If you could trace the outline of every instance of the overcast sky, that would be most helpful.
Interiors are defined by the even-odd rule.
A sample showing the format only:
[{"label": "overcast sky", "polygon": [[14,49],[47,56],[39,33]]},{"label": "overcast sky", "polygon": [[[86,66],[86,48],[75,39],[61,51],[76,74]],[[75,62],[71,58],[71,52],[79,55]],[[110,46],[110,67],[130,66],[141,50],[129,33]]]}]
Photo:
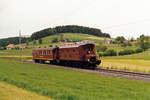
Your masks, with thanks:
[{"label": "overcast sky", "polygon": [[126,38],[135,37],[135,38],[140,36],[141,34],[150,35],[150,0],[0,0],[0,38],[16,36],[18,35],[19,30],[21,30],[23,35],[31,35],[33,32],[38,31],[42,29],[56,26],[61,25],[80,25],[92,27],[101,29],[103,33],[104,32],[109,33],[112,37],[121,36],[125,36]]}]

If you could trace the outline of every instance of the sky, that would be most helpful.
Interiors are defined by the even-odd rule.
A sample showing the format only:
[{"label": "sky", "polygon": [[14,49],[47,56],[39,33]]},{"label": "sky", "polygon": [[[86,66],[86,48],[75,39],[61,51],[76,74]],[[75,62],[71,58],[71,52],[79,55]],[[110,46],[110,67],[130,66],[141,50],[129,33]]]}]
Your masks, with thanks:
[{"label": "sky", "polygon": [[31,35],[32,33],[46,28],[53,27],[61,25],[79,25],[91,27],[96,28],[98,28],[102,30],[102,32],[109,33],[112,37],[123,36],[127,38],[128,39],[132,37],[136,38],[140,36],[142,34],[146,35],[150,35],[150,14],[149,12],[150,8],[149,3],[150,5],[150,0],[0,0],[0,38],[2,38],[18,36],[20,30],[23,35]]}]

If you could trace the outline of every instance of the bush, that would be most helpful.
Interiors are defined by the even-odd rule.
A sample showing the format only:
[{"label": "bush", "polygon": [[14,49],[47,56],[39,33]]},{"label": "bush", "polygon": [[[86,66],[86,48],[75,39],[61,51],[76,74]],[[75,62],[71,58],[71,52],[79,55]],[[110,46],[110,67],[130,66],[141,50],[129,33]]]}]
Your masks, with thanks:
[{"label": "bush", "polygon": [[4,50],[5,48],[4,47],[0,47],[0,50]]},{"label": "bush", "polygon": [[107,47],[105,46],[97,46],[97,48],[96,48],[98,52],[101,51],[101,52],[105,52],[107,49]]},{"label": "bush", "polygon": [[135,51],[133,50],[122,50],[124,51],[120,51],[119,54],[120,55],[127,55],[135,53]]},{"label": "bush", "polygon": [[134,51],[137,53],[139,53],[145,51],[141,48],[139,48]]},{"label": "bush", "polygon": [[117,52],[115,50],[111,49],[107,50],[103,53],[103,56],[117,56]]},{"label": "bush", "polygon": [[54,38],[52,41],[52,43],[56,43],[59,42],[58,38]]},{"label": "bush", "polygon": [[99,53],[99,57],[102,57],[104,55],[101,53]]}]

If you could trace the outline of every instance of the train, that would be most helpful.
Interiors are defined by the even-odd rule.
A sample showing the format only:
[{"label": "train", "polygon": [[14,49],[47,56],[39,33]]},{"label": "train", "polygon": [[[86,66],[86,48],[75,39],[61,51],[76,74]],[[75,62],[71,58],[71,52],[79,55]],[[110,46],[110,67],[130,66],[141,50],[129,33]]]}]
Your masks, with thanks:
[{"label": "train", "polygon": [[61,65],[76,67],[84,68],[95,69],[101,62],[101,61],[96,55],[96,47],[94,43],[90,42],[77,42],[79,43],[75,43],[70,45],[66,45],[58,47],[57,46],[55,47],[41,48],[37,48],[33,49],[32,53],[33,59],[35,63],[46,63],[44,62],[49,61],[50,64]]}]

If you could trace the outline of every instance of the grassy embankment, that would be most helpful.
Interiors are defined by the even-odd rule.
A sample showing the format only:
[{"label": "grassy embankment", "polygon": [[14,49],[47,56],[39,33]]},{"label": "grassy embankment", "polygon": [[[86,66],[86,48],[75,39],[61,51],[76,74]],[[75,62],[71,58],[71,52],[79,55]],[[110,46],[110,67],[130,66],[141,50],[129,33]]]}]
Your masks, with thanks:
[{"label": "grassy embankment", "polygon": [[75,71],[67,69],[53,67],[53,66],[22,63],[6,60],[0,59],[0,80],[17,86],[18,87],[26,89],[55,99],[58,100],[149,100],[150,96],[150,84],[149,82],[145,82],[133,80],[119,78],[102,76],[99,75],[86,72]]},{"label": "grassy embankment", "polygon": [[47,97],[45,97],[35,93],[27,91],[24,89],[19,88],[15,86],[8,84],[4,82],[0,82],[0,100],[53,100]]}]

